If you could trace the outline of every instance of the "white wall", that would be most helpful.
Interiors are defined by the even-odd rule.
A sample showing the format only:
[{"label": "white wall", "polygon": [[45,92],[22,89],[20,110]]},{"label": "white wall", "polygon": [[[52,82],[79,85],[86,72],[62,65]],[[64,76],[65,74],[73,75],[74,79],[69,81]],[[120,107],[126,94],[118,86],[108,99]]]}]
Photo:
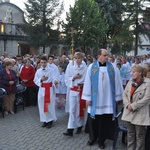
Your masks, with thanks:
[{"label": "white wall", "polygon": [[0,39],[0,55],[4,53],[4,41],[1,41]]},{"label": "white wall", "polygon": [[6,51],[7,51],[9,55],[13,55],[13,56],[18,54],[18,45],[17,47],[18,42],[16,41],[8,40],[6,44]]},{"label": "white wall", "polygon": [[142,48],[138,47],[138,55],[141,55],[150,54],[150,51],[147,51],[147,49],[150,49],[150,41],[146,35],[144,36],[145,35],[140,35],[140,36],[142,43],[138,43],[142,46]]}]

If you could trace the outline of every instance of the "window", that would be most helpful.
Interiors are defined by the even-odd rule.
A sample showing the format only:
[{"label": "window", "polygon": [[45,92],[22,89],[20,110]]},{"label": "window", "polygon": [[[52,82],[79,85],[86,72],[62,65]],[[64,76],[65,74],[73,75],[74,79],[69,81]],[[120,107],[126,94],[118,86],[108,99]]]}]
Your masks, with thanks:
[{"label": "window", "polygon": [[3,33],[4,33],[4,27],[5,27],[3,23],[1,24],[0,25],[0,32]]}]

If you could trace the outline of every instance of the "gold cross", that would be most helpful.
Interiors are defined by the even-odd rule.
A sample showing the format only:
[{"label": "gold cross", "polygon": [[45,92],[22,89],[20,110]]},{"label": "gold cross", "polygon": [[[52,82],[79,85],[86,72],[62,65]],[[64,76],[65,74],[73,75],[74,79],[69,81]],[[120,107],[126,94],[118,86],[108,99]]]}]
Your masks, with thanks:
[{"label": "gold cross", "polygon": [[75,28],[71,27],[71,31],[67,33],[72,35],[70,36],[73,37],[73,35],[77,33],[77,31],[73,29]]},{"label": "gold cross", "polygon": [[71,49],[72,58],[74,54],[74,37],[73,37],[75,33],[76,35],[77,31],[73,29],[75,28],[71,27],[71,31],[67,33],[71,35],[71,40],[72,38],[71,43],[72,51]]},{"label": "gold cross", "polygon": [[91,71],[95,73],[94,74],[99,71],[95,68]]}]

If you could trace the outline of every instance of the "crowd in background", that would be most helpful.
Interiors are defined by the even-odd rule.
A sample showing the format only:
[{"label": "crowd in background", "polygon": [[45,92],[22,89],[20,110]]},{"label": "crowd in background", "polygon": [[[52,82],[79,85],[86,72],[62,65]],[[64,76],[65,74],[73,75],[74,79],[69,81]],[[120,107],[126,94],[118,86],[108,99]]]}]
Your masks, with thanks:
[{"label": "crowd in background", "polygon": [[[66,85],[66,79],[65,75],[68,64],[73,63],[73,59],[68,56],[64,55],[59,56],[49,55],[45,54],[39,55],[34,54],[34,55],[25,54],[24,56],[17,55],[15,56],[1,55],[0,58],[0,87],[5,89],[7,93],[5,97],[3,99],[3,103],[5,111],[5,115],[12,114],[14,114],[14,107],[15,95],[16,85],[21,83],[25,85],[26,86],[26,90],[24,93],[25,103],[26,107],[31,107],[36,106],[37,102],[38,87],[39,86],[35,85],[34,78],[37,71],[41,66],[40,60],[41,56],[45,56],[48,60],[48,64],[50,68],[53,68],[55,76],[57,76],[58,85],[56,82],[55,92],[56,96],[55,99],[56,103],[56,107],[60,109],[66,105],[65,112],[69,112],[69,108],[68,101],[68,88]],[[150,79],[150,54],[146,55],[138,56],[128,56],[110,55],[108,60],[112,65],[117,67],[118,68],[120,72],[121,82],[124,89],[129,81],[132,80],[132,67],[136,64],[137,64],[142,67],[142,71],[143,77],[146,77]],[[86,55],[84,54],[83,60],[87,68],[94,62],[98,59],[97,58],[90,55]],[[150,132],[149,129],[148,132]]]},{"label": "crowd in background", "polygon": [[[68,93],[67,92],[67,88],[65,84],[65,73],[67,66],[72,59],[70,56],[63,55],[59,56],[50,55],[50,57],[47,54],[37,55],[36,54],[32,55],[26,54],[23,56],[18,55],[14,56],[10,55],[10,56],[5,52],[4,54],[0,56],[0,70],[5,69],[6,69],[7,66],[7,62],[11,62],[9,65],[11,66],[11,70],[16,73],[16,80],[15,85],[20,83],[20,82],[24,84],[27,88],[24,94],[24,96],[26,100],[26,106],[34,106],[36,105],[37,97],[37,87],[34,83],[33,81],[35,73],[40,67],[40,57],[43,55],[49,58],[48,58],[49,66],[54,67],[59,79],[61,84],[58,85],[60,85],[56,91],[57,95],[61,97],[64,101],[62,102],[57,98],[56,99],[59,109],[61,106],[63,102],[63,105],[66,98],[65,98],[64,94]],[[138,64],[145,68],[148,72],[149,72],[150,64],[150,54],[146,55],[138,56],[127,56],[111,55],[109,56],[109,60],[113,65],[117,66],[120,71],[120,74],[122,82],[123,87],[125,88],[126,83],[131,79],[131,68],[134,64]],[[91,64],[96,61],[96,56],[86,55],[84,53],[84,57],[83,59],[87,67]],[[9,112],[13,113],[13,110],[9,111]],[[148,78],[150,75],[149,76],[150,72],[147,76]],[[34,95],[30,93],[35,93]],[[8,91],[7,89],[7,93],[9,93]],[[6,114],[8,114],[7,111]]]}]

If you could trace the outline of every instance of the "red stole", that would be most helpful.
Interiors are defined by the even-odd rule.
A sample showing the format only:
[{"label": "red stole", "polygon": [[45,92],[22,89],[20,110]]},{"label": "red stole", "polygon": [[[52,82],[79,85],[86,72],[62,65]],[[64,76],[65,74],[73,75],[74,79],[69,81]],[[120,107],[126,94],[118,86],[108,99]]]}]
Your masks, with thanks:
[{"label": "red stole", "polygon": [[48,106],[50,103],[50,87],[52,87],[52,82],[48,83],[42,83],[41,87],[44,87],[45,89],[44,102],[44,113],[48,113]]},{"label": "red stole", "polygon": [[76,91],[80,93],[80,107],[79,112],[80,110],[79,114],[80,118],[83,118],[84,116],[84,111],[86,107],[86,103],[85,100],[81,99],[82,94],[83,90],[83,86],[73,86],[75,87],[71,88],[72,91]]},{"label": "red stole", "polygon": [[[8,75],[10,79],[11,82],[12,80],[12,76],[11,71],[9,75],[8,73]],[[12,85],[9,85],[10,92],[12,92]]]}]

